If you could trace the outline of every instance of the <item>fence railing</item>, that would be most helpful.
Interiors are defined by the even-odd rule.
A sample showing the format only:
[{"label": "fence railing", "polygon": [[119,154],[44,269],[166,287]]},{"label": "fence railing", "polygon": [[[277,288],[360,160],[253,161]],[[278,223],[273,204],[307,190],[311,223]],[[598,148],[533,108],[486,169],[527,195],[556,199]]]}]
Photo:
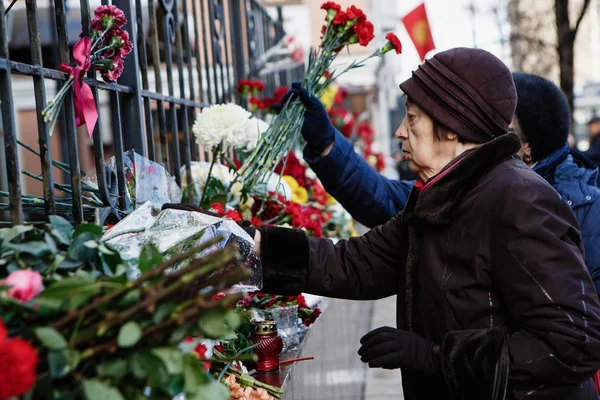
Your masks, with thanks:
[{"label": "fence railing", "polygon": [[[255,75],[255,59],[285,35],[281,21],[273,19],[257,0],[103,0],[102,4],[113,4],[123,10],[128,20],[124,28],[134,43],[134,51],[126,58],[124,72],[116,84],[95,80],[95,72],[90,71],[85,79],[92,89],[98,107],[101,93],[108,95],[110,118],[104,118],[101,112],[92,136],[92,143],[97,185],[94,194],[108,210],[123,210],[127,207],[123,151],[132,150],[164,165],[181,185],[181,168],[185,166],[187,180],[191,180],[190,163],[206,157],[194,143],[190,126],[199,110],[210,104],[238,101],[235,86],[238,79]],[[41,164],[41,174],[36,177],[43,184],[43,205],[39,205],[43,215],[57,214],[57,205],[70,204],[73,223],[78,224],[84,220],[84,210],[89,207],[88,187],[81,185],[80,140],[88,140],[84,133],[76,128],[72,94],[67,95],[55,133],[61,136],[63,171],[70,184],[68,197],[57,196],[51,145],[49,128],[41,115],[47,101],[47,85],[53,82],[58,88],[69,76],[59,70],[59,63],[71,64],[70,47],[78,38],[69,37],[68,16],[72,16],[73,0],[51,0],[45,3],[33,0],[25,0],[29,57],[26,63],[12,58],[8,18],[0,18],[0,92],[4,141],[4,151],[7,191],[0,193],[2,208],[10,211],[10,223],[19,224],[30,217],[23,212],[23,196],[20,181],[22,167],[19,162],[18,141],[23,132],[17,132],[15,120],[15,94],[11,85],[17,76],[29,77],[33,80],[37,118],[37,150]],[[267,92],[301,77],[304,68],[298,68],[261,77],[265,83]],[[52,39],[40,38],[39,10],[42,6],[50,8]],[[106,169],[104,134],[109,129],[116,163],[116,177]],[[80,0],[79,7],[82,34],[90,34],[90,17],[93,13],[89,0]],[[49,51],[54,55],[53,69],[46,66]],[[0,0],[0,15],[4,15],[4,4]]]}]

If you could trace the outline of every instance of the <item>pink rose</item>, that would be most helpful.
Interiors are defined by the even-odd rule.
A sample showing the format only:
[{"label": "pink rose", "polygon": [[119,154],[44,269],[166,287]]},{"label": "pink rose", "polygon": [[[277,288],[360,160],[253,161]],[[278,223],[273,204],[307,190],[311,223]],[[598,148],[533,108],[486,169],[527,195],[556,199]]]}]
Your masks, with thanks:
[{"label": "pink rose", "polygon": [[19,270],[9,274],[3,284],[11,287],[7,292],[8,296],[23,302],[28,302],[40,294],[44,287],[40,273],[29,270]]}]

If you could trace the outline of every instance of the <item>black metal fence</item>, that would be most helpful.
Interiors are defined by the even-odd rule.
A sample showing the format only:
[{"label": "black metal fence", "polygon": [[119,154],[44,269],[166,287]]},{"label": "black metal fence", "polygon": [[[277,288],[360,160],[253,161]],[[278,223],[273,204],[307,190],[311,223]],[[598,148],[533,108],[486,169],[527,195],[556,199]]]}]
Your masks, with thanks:
[{"label": "black metal fence", "polygon": [[[127,208],[123,152],[132,149],[154,161],[161,162],[181,185],[181,167],[185,166],[187,179],[191,180],[190,163],[205,157],[192,138],[191,125],[199,109],[211,104],[237,101],[235,87],[237,80],[255,75],[255,59],[284,36],[282,22],[272,18],[257,0],[102,0],[102,4],[113,4],[123,10],[128,20],[125,27],[134,43],[134,51],[126,58],[124,73],[116,84],[95,80],[95,73],[91,69],[85,81],[91,86],[98,106],[99,92],[108,92],[111,119],[103,120],[101,112],[92,137],[97,184],[94,193],[106,208],[123,210]],[[4,209],[10,210],[10,222],[17,225],[24,221],[18,147],[19,134],[16,130],[13,92],[11,84],[15,75],[29,76],[33,79],[37,116],[37,139],[41,170],[37,179],[43,181],[43,205],[38,205],[46,216],[56,214],[58,204],[64,207],[66,201],[71,206],[73,223],[78,224],[84,220],[84,208],[88,206],[87,185],[82,190],[78,140],[88,139],[76,130],[72,94],[67,95],[59,120],[57,132],[63,145],[63,161],[69,168],[63,168],[70,184],[68,197],[57,196],[49,128],[43,119],[41,110],[46,106],[46,85],[49,79],[60,86],[69,76],[59,70],[57,61],[48,69],[46,53],[52,52],[61,63],[71,64],[70,45],[78,38],[68,37],[67,0],[50,0],[45,5],[51,8],[53,31],[51,47],[43,46],[40,37],[38,10],[42,3],[35,0],[25,0],[29,39],[27,63],[11,58],[6,18],[0,18],[0,94],[2,114],[7,192],[2,192]],[[279,85],[288,85],[303,74],[303,67],[262,77],[268,93]],[[102,132],[109,123],[116,163],[116,177],[107,174]],[[89,0],[80,0],[81,32],[85,35],[90,33],[90,17],[93,13]],[[4,15],[4,4],[0,0],[0,15]]]}]

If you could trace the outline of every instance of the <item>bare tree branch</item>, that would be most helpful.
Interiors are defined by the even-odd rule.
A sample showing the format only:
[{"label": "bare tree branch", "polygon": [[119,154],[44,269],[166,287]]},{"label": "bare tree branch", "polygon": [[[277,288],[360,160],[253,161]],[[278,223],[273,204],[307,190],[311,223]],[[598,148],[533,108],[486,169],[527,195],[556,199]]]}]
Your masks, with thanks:
[{"label": "bare tree branch", "polygon": [[510,36],[511,36],[511,40],[518,40],[527,42],[527,43],[536,45],[545,48],[549,48],[555,50],[559,47],[555,44],[547,42],[539,38],[520,33],[521,32],[512,32]]},{"label": "bare tree branch", "polygon": [[575,37],[579,29],[581,23],[590,4],[590,0],[584,0],[582,7],[575,26],[573,30],[573,37]]}]

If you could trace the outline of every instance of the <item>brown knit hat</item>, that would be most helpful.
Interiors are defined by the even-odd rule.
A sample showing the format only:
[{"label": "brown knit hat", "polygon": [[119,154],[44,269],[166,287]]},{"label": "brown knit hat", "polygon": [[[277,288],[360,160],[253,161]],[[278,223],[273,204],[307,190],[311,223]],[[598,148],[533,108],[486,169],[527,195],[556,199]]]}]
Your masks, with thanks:
[{"label": "brown knit hat", "polygon": [[464,140],[475,143],[484,143],[506,133],[515,111],[517,96],[511,72],[501,60],[485,50],[468,48],[455,48],[437,54],[432,58],[427,60],[414,71],[411,78],[399,85],[403,92],[436,121],[458,135]]}]

